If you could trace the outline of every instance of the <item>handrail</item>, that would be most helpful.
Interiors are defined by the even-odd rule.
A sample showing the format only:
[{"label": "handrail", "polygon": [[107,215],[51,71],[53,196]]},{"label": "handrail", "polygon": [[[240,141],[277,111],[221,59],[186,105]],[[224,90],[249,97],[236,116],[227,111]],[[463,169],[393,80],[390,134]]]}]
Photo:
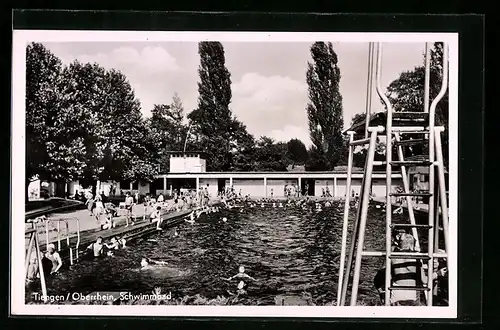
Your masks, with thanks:
[{"label": "handrail", "polygon": [[30,219],[26,221],[35,225],[43,221],[45,225],[46,242],[44,243],[47,245],[49,244],[48,227],[49,223],[56,222],[57,224],[57,240],[58,250],[61,250],[61,242],[60,227],[60,223],[63,222],[66,224],[66,238],[67,246],[69,250],[70,258],[70,264],[73,265],[73,253],[72,249],[70,245],[70,237],[69,224],[68,220],[72,220],[76,221],[77,227],[76,233],[77,239],[75,246],[76,260],[78,260],[79,256],[80,234],[80,223],[78,218],[51,219],[49,219],[43,216],[44,217],[38,217],[34,219]]},{"label": "handrail", "polygon": [[[340,259],[339,276],[337,294],[337,306],[340,306],[344,304],[343,299],[344,301],[343,292],[347,290],[343,288],[348,284],[344,284],[344,275],[345,261],[347,246],[348,223],[350,204],[350,200],[351,178],[352,174],[353,152],[353,147],[350,143],[349,147],[347,176],[346,181],[346,196],[344,208],[343,228],[342,233],[341,252]],[[353,140],[354,132],[351,131],[346,134],[349,134],[349,140],[351,144]]]},{"label": "handrail", "polygon": [[[391,160],[392,162],[392,112],[393,110],[390,102],[386,95],[382,92],[380,84],[381,84],[382,52],[382,45],[379,41],[377,49],[377,59],[376,82],[376,89],[379,96],[382,100],[387,108],[386,137],[386,216],[386,262],[385,287],[388,288],[391,286],[390,279],[391,281],[391,269],[389,256],[391,252],[391,247],[392,243],[391,238],[391,218],[392,214],[390,197],[392,185],[391,179],[392,175]],[[385,290],[385,304],[390,305],[390,290]]]}]

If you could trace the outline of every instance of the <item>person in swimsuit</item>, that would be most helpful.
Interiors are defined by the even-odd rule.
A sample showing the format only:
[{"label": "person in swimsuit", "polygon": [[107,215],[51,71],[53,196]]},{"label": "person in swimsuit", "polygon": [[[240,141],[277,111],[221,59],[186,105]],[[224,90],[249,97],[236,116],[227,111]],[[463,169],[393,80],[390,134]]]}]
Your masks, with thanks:
[{"label": "person in swimsuit", "polygon": [[126,218],[126,226],[124,227],[128,227],[129,225],[129,219],[131,223],[133,226],[134,224],[134,222],[132,216],[132,210],[134,203],[134,198],[130,195],[130,191],[126,193],[125,203],[125,207],[127,211]]},{"label": "person in swimsuit", "polygon": [[141,270],[147,270],[155,268],[158,266],[166,266],[167,264],[167,262],[156,260],[151,259],[149,258],[143,257],[141,261]]},{"label": "person in swimsuit", "polygon": [[90,244],[87,248],[88,250],[92,250],[94,258],[95,257],[99,257],[102,255],[104,246],[103,241],[102,243],[103,239],[101,236],[99,236],[94,243]]},{"label": "person in swimsuit", "polygon": [[149,194],[147,194],[144,199],[143,204],[144,208],[143,221],[147,220],[146,219],[146,214],[148,213],[148,209],[150,205],[151,207],[151,198]]},{"label": "person in swimsuit", "polygon": [[156,222],[156,229],[158,230],[162,230],[162,228],[160,227],[163,220],[161,217],[161,207],[159,206],[157,206],[156,210],[150,215],[151,221],[152,222]]},{"label": "person in swimsuit", "polygon": [[116,237],[113,237],[110,242],[108,245],[108,243],[104,243],[105,246],[110,250],[118,250],[120,247],[120,243],[118,241]]},{"label": "person in swimsuit", "polygon": [[249,279],[253,281],[257,281],[254,278],[245,273],[245,269],[244,266],[240,266],[239,268],[239,272],[235,275],[226,279],[226,280],[230,281],[234,279]]},{"label": "person in swimsuit", "polygon": [[[57,273],[63,264],[63,262],[59,254],[55,249],[55,245],[51,243],[50,242],[47,246],[47,251],[43,257],[51,261],[51,266],[52,266],[50,270],[48,268],[46,274],[52,274]],[[44,271],[46,270],[45,268]]]}]

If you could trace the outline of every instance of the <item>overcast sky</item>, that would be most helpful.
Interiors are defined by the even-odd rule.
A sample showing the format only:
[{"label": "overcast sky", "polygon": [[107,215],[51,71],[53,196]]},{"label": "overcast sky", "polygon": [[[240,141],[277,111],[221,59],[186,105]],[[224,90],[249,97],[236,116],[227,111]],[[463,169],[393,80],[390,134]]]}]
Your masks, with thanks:
[{"label": "overcast sky", "polygon": [[[263,135],[270,136],[279,141],[286,141],[292,138],[299,138],[309,146],[310,142],[305,108],[307,103],[307,86],[305,80],[307,62],[311,60],[310,51],[310,43],[299,43],[281,42],[274,43],[248,42],[224,42],[226,65],[231,74],[232,84],[232,102],[230,106],[233,112],[247,127],[248,131],[258,138]],[[128,78],[137,98],[141,101],[143,114],[148,117],[154,104],[170,104],[176,91],[182,100],[187,114],[197,106],[198,92],[197,88],[199,59],[196,42],[130,42],[126,43],[100,42],[60,42],[44,44],[66,64],[77,59],[83,62],[96,62],[106,68],[115,68],[121,70]],[[334,49],[338,56],[341,75],[340,90],[343,98],[344,128],[348,127],[354,114],[365,111],[368,58],[368,43],[343,43],[333,43]],[[410,70],[423,63],[424,43],[385,43],[383,49],[381,86],[385,90],[389,83],[398,77],[401,72]],[[373,112],[383,111],[374,90]]]}]

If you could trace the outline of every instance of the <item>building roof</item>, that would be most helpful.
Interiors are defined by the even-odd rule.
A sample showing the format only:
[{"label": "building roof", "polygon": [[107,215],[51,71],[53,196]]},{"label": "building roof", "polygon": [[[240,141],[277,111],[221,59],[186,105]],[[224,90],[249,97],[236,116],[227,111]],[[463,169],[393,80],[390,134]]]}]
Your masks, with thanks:
[{"label": "building roof", "polygon": [[195,155],[206,156],[207,154],[206,152],[202,151],[169,151],[165,152],[168,154],[179,155]]}]

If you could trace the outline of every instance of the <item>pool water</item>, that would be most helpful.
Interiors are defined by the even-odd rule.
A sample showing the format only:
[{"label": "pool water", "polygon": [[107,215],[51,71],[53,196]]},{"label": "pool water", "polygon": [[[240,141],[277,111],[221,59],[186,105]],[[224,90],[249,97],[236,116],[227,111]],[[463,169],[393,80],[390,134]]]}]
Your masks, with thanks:
[{"label": "pool water", "polygon": [[[193,224],[185,223],[177,227],[178,236],[174,237],[174,229],[168,229],[134,241],[124,250],[116,251],[114,256],[80,262],[49,280],[49,294],[62,295],[77,292],[85,294],[96,291],[123,291],[148,294],[158,285],[175,299],[197,295],[210,299],[220,296],[229,297],[228,291],[235,293],[239,280],[228,281],[224,279],[236,274],[240,265],[246,266],[246,273],[257,281],[245,281],[247,294],[238,298],[238,304],[249,305],[275,305],[275,297],[280,295],[308,297],[313,305],[335,304],[336,298],[342,231],[344,203],[336,200],[332,206],[317,213],[314,209],[261,207],[226,210],[200,217],[199,222]],[[384,265],[384,258],[372,258],[364,257],[362,265],[358,301],[365,305],[379,305],[379,298],[373,286],[374,274]],[[365,249],[385,250],[385,212],[371,204],[365,239]],[[169,265],[155,271],[139,271],[142,257],[166,261]],[[26,302],[32,301],[29,288],[26,293]],[[395,215],[395,221],[401,220],[405,216]],[[356,211],[351,209],[351,224]],[[227,222],[222,221],[223,216],[227,218]]]}]

